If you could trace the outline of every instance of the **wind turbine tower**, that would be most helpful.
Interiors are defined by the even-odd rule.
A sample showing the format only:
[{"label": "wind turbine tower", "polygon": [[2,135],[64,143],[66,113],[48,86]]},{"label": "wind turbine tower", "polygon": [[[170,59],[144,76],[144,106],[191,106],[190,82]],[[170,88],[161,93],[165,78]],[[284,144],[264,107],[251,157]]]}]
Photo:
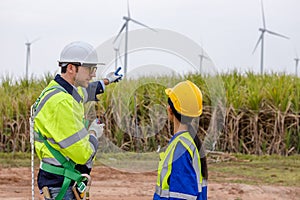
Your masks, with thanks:
[{"label": "wind turbine tower", "polygon": [[200,60],[200,67],[199,65],[200,69],[199,70],[200,74],[202,74],[203,68],[202,67],[204,58],[205,59],[210,59],[206,56],[205,55],[203,51],[203,47],[202,50],[201,54],[199,54]]},{"label": "wind turbine tower", "polygon": [[272,35],[278,36],[286,39],[290,39],[288,37],[269,30],[266,27],[266,23],[264,11],[263,4],[263,0],[261,0],[262,17],[263,21],[263,28],[259,28],[259,30],[261,33],[261,34],[258,40],[252,53],[253,54],[256,50],[257,46],[258,48],[259,43],[261,43],[261,53],[260,68],[261,74],[263,74],[264,66],[264,35],[266,32]]},{"label": "wind turbine tower", "polygon": [[295,60],[295,76],[298,76],[298,68],[299,60],[300,60],[297,56],[294,60]]},{"label": "wind turbine tower", "polygon": [[25,77],[27,81],[28,79],[28,71],[31,59],[31,52],[30,54],[31,50],[31,45],[39,39],[39,38],[36,39],[30,42],[27,40],[26,44],[25,42],[26,50],[26,73]]}]

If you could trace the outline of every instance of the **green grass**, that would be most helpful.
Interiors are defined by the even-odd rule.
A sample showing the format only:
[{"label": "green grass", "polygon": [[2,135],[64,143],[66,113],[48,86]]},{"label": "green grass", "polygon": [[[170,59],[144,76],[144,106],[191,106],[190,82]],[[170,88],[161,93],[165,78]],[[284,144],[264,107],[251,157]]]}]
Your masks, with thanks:
[{"label": "green grass", "polygon": [[116,153],[97,153],[97,156],[95,164],[98,165],[103,165],[123,171],[136,173],[137,172],[147,172],[156,171],[157,169],[158,164],[159,160],[159,154],[155,152],[144,153],[124,152],[120,152]]},{"label": "green grass", "polygon": [[[275,155],[269,156],[239,155],[241,154],[235,156],[242,162],[227,162],[215,163],[209,164],[209,170],[211,175],[210,180],[214,182],[227,182],[240,183],[251,184],[255,185],[258,184],[271,185],[294,186],[300,187],[300,155],[296,155],[287,157]],[[246,160],[248,161],[241,161]]]},{"label": "green grass", "polygon": [[[287,157],[275,155],[269,156],[261,156],[236,154],[234,155],[239,161],[233,161],[213,163],[209,163],[209,181],[212,182],[227,183],[225,182],[240,183],[254,185],[266,185],[289,186],[293,186],[300,187],[300,155],[295,155]],[[159,156],[156,152],[148,153],[134,153],[130,152],[122,153],[118,152],[116,153],[98,153],[95,163],[95,166],[103,165],[123,171],[135,173],[136,172],[146,172],[155,171],[157,167]],[[31,158],[29,153],[0,153],[0,168],[15,167],[30,167],[31,163],[30,160]],[[35,157],[35,165],[38,166],[39,161]]]},{"label": "green grass", "polygon": [[[29,153],[23,153],[19,152],[15,153],[4,153],[0,152],[0,167],[3,168],[20,167],[30,167],[31,165],[31,154]],[[39,162],[36,156],[35,158],[35,165],[38,165]]]}]

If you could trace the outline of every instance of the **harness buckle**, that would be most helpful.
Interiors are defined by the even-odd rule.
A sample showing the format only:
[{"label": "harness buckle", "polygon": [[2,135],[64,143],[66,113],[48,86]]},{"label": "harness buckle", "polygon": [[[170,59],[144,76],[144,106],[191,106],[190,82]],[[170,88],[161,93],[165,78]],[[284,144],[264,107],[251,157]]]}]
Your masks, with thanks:
[{"label": "harness buckle", "polygon": [[[91,177],[87,174],[81,174],[82,178],[83,177],[85,178],[80,182],[79,183],[75,182],[72,188],[72,190],[75,196],[76,200],[80,200],[85,199],[85,200],[89,199],[89,188],[91,184]],[[87,183],[84,182],[87,181]]]},{"label": "harness buckle", "polygon": [[77,186],[77,190],[81,193],[82,193],[86,190],[86,186],[84,182],[80,182]]}]

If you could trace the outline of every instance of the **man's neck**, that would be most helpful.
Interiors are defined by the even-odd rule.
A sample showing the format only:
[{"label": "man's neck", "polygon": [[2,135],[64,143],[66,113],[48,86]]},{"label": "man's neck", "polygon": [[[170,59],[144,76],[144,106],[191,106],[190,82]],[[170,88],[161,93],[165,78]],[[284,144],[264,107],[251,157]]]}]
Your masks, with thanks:
[{"label": "man's neck", "polygon": [[185,124],[180,123],[174,116],[175,120],[174,118],[174,134],[176,134],[178,132],[183,131],[187,131],[188,130],[188,126]]},{"label": "man's neck", "polygon": [[62,78],[70,84],[75,87],[74,84],[75,86],[75,81],[73,77],[72,77],[66,73],[62,73],[61,76]]}]

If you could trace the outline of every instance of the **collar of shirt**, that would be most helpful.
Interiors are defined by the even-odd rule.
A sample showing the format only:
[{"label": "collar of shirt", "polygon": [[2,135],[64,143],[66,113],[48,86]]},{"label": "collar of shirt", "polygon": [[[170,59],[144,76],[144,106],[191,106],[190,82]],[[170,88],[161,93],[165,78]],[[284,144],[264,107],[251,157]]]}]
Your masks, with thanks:
[{"label": "collar of shirt", "polygon": [[170,139],[169,144],[177,137],[183,133],[187,132],[187,130],[185,131],[180,131],[174,134],[172,138]]},{"label": "collar of shirt", "polygon": [[74,86],[73,86],[65,80],[58,74],[57,74],[54,80],[55,81],[67,91],[78,103],[82,102],[83,99],[82,98],[79,94],[76,87],[76,90]]}]

